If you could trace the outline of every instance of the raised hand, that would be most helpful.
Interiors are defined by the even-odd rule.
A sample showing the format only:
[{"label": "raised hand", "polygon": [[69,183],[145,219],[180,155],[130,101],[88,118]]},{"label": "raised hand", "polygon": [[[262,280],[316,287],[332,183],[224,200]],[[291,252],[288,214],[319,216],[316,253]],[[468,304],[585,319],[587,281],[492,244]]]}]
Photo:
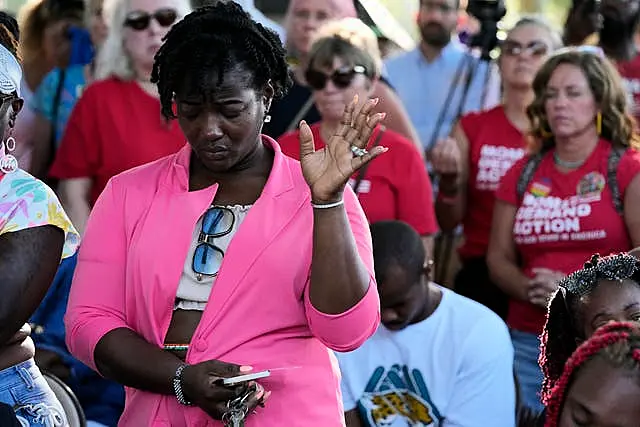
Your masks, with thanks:
[{"label": "raised hand", "polygon": [[351,176],[360,168],[379,155],[387,151],[387,147],[377,146],[370,151],[366,150],[371,134],[375,128],[385,117],[384,113],[373,114],[372,110],[377,105],[378,99],[370,100],[356,113],[356,108],[358,101],[357,95],[345,109],[341,125],[322,150],[315,151],[313,135],[309,126],[304,121],[300,123],[300,159],[303,175],[310,188],[314,203],[329,203],[341,200],[344,188]]}]

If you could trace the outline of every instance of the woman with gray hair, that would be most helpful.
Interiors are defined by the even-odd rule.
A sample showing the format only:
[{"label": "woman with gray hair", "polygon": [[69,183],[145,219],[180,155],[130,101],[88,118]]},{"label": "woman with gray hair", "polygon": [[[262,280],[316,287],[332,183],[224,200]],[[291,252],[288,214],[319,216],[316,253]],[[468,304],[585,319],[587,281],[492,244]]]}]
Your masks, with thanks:
[{"label": "woman with gray hair", "polygon": [[174,153],[184,145],[185,141],[176,123],[165,120],[161,115],[157,89],[149,82],[155,54],[161,45],[163,37],[173,25],[190,11],[189,0],[108,0],[103,4],[109,32],[97,59],[95,74],[98,81],[89,86],[76,105],[70,117],[55,160],[49,175],[60,180],[58,190],[62,201],[73,222],[81,233],[93,204],[111,177],[124,171]]}]

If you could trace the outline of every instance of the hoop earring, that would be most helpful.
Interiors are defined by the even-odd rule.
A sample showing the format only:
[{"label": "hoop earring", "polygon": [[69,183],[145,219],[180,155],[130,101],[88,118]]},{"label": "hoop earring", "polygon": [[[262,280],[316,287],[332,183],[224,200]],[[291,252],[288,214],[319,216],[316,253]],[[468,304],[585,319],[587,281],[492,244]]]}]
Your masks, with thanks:
[{"label": "hoop earring", "polygon": [[602,116],[601,112],[598,112],[596,115],[596,129],[598,136],[600,136],[602,132]]},{"label": "hoop earring", "polygon": [[540,135],[545,139],[549,139],[549,138],[553,137],[553,133],[549,130],[548,131],[545,127],[541,127],[539,130]]},{"label": "hoop earring", "polygon": [[266,114],[264,118],[264,123],[268,123],[271,122],[271,115],[267,114]]},{"label": "hoop earring", "polygon": [[14,151],[16,147],[16,143],[15,139],[11,136],[0,145],[0,170],[5,174],[10,174],[14,172],[18,169],[18,162],[15,156],[7,153],[13,151]]}]

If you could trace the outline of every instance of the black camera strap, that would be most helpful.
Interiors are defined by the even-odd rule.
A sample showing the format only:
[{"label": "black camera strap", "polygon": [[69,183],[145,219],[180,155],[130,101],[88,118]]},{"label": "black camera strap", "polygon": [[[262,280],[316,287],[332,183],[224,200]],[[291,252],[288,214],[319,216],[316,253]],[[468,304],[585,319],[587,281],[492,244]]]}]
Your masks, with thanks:
[{"label": "black camera strap", "polygon": [[[455,74],[450,84],[446,99],[441,108],[438,117],[427,146],[427,150],[431,150],[436,143],[445,119],[446,114],[448,111],[454,95],[458,86],[457,84],[465,68],[468,68],[468,62],[473,58],[467,51],[465,54],[460,60]],[[466,93],[463,93],[462,102],[459,108],[463,108],[463,104],[466,99]],[[471,72],[467,76],[467,80],[470,81],[471,77]],[[468,85],[465,84],[465,91],[468,91]]]}]

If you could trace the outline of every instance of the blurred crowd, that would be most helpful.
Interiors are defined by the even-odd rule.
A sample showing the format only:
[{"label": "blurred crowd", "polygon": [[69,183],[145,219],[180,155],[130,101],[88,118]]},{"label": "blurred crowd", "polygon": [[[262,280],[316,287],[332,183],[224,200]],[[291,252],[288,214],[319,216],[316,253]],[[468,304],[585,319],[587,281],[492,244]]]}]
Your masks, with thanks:
[{"label": "blurred crowd", "polygon": [[[28,0],[16,17],[0,11],[0,114],[3,118],[0,157],[0,366],[0,425],[59,426],[233,426],[228,412],[240,394],[246,425],[484,427],[547,426],[638,427],[640,412],[640,258],[640,224],[640,79],[639,2],[618,0],[574,0],[561,30],[540,16],[522,16],[499,41],[487,22],[467,14],[459,0],[420,0],[416,23],[421,38],[408,52],[362,16],[362,6],[350,0],[290,0],[282,24],[267,17],[249,0],[157,0]],[[249,372],[248,366],[273,370],[270,377],[242,391],[212,387],[216,378]],[[250,139],[253,131],[269,154],[229,147],[206,149],[205,144]],[[347,185],[345,191],[327,191],[334,164]],[[26,230],[49,224],[64,233],[23,237]],[[482,47],[494,37],[499,46],[490,55]],[[363,281],[363,293],[343,285]],[[221,167],[227,157],[237,156],[233,167]],[[330,290],[326,299],[313,286]]]}]

